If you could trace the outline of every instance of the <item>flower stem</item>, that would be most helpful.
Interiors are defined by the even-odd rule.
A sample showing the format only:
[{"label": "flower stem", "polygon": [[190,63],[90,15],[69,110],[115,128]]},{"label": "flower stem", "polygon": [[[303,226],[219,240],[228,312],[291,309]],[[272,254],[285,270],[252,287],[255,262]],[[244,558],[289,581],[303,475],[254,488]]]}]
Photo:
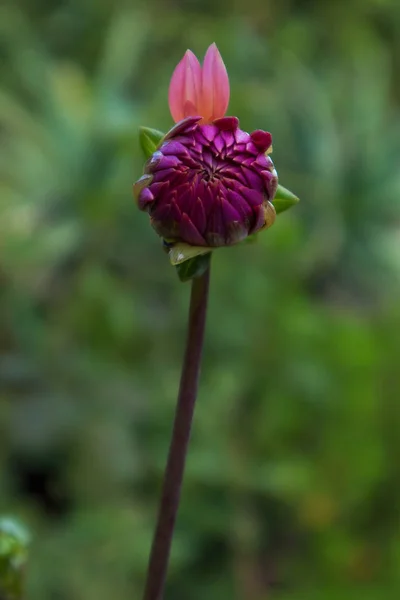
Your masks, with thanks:
[{"label": "flower stem", "polygon": [[209,266],[206,271],[199,277],[192,280],[187,339],[172,436],[165,473],[157,524],[152,545],[143,600],[162,600],[164,591],[169,558],[175,523],[179,504],[181,488],[198,386],[206,317],[210,272]]}]

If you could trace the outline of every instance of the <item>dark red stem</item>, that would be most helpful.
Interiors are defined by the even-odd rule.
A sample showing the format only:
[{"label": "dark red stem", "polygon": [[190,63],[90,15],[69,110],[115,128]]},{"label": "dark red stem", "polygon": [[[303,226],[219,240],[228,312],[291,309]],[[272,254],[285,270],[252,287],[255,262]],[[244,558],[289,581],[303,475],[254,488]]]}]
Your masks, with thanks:
[{"label": "dark red stem", "polygon": [[143,600],[162,600],[164,593],[168,564],[176,517],[179,505],[180,495],[195,403],[197,395],[205,326],[209,285],[210,271],[208,267],[206,271],[201,277],[192,280],[187,339],[172,436],[165,473],[157,524],[152,545]]}]

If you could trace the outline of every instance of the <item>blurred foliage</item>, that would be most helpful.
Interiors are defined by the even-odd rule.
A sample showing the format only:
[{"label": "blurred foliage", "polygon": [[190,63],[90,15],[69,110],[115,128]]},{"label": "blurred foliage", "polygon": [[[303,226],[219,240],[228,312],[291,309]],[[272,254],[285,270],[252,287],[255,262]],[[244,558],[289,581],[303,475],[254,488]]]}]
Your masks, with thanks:
[{"label": "blurred foliage", "polygon": [[166,131],[171,125],[166,99],[170,74],[188,46],[201,56],[210,42],[217,41],[231,78],[231,114],[239,115],[243,129],[267,128],[274,136],[274,160],[282,182],[303,200],[253,244],[215,253],[204,366],[166,599],[327,600],[389,600],[400,597],[400,410],[400,302],[400,170],[400,5],[397,0],[339,0],[331,3],[308,0],[219,0],[150,0],[146,3],[103,0],[9,0],[0,8],[0,511],[19,515],[33,533],[26,597],[35,600],[98,600],[140,598],[174,410],[184,338],[189,288],[179,282],[145,216],[135,209],[130,187],[143,169],[137,131],[140,124]]},{"label": "blurred foliage", "polygon": [[27,533],[21,525],[13,520],[8,518],[2,518],[0,521],[0,598],[3,600],[19,600],[23,595],[24,574],[27,555],[28,537]]}]

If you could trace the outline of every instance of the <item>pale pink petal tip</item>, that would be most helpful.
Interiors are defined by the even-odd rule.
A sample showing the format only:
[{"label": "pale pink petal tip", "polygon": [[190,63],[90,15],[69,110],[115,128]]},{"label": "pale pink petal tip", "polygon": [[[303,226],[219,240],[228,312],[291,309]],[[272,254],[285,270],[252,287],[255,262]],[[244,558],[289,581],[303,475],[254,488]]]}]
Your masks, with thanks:
[{"label": "pale pink petal tip", "polygon": [[176,123],[190,116],[202,115],[204,123],[210,123],[216,119],[224,117],[226,113],[229,101],[230,89],[228,76],[224,63],[215,43],[208,48],[202,68],[196,56],[189,49],[175,69],[172,76],[169,89],[169,105],[172,117]]},{"label": "pale pink petal tip", "polygon": [[198,114],[202,114],[205,122],[211,122],[216,119],[224,117],[228,108],[230,92],[229,80],[226,68],[221,56],[215,43],[207,49],[202,70],[202,88],[201,105],[199,106]]},{"label": "pale pink petal tip", "polygon": [[188,49],[184,56],[175,69],[171,78],[169,89],[169,104],[171,115],[176,123],[187,117],[198,115],[197,106],[200,104],[202,79],[201,72],[201,66],[196,56]]}]

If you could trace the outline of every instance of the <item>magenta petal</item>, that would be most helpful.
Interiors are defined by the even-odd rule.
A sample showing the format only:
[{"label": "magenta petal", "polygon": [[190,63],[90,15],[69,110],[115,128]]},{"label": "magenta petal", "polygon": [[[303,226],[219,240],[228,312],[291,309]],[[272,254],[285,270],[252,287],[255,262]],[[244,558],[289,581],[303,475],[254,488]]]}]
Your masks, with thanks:
[{"label": "magenta petal", "polygon": [[160,151],[165,155],[184,155],[188,154],[188,149],[181,143],[177,141],[173,140],[166,142],[160,147]]},{"label": "magenta petal", "polygon": [[224,118],[215,119],[213,123],[217,128],[223,131],[232,131],[232,132],[238,129],[239,125],[239,121],[237,117],[222,117]]},{"label": "magenta petal", "polygon": [[214,200],[214,203],[212,211],[208,221],[208,230],[213,233],[215,233],[221,236],[225,236],[225,226],[222,208],[222,202],[220,196]]},{"label": "magenta petal", "polygon": [[261,205],[264,201],[264,197],[262,193],[256,190],[253,190],[243,186],[240,186],[240,190],[239,191],[240,193],[249,204],[254,207],[257,206]]},{"label": "magenta petal", "polygon": [[274,173],[271,171],[267,169],[268,170],[262,170],[261,173],[262,177],[264,178],[266,182],[268,182],[274,177]]},{"label": "magenta petal", "polygon": [[221,202],[221,206],[223,217],[225,222],[228,223],[232,221],[237,221],[241,220],[239,212],[226,200],[222,199]]},{"label": "magenta petal", "polygon": [[232,158],[233,161],[238,164],[238,167],[246,160],[247,154],[242,152],[237,152]]},{"label": "magenta petal", "polygon": [[179,158],[175,156],[162,156],[162,157],[159,162],[158,166],[160,170],[177,167],[181,162]]},{"label": "magenta petal", "polygon": [[211,246],[216,247],[225,245],[226,233],[226,223],[225,225],[222,209],[221,199],[217,198],[214,203],[212,211],[209,217],[208,222],[206,238],[207,243]]},{"label": "magenta petal", "polygon": [[194,223],[198,231],[203,235],[207,225],[206,216],[203,203],[201,199],[197,198],[198,199],[194,202],[190,217],[192,222]]},{"label": "magenta petal", "polygon": [[272,165],[272,161],[269,157],[264,154],[261,154],[261,153],[257,156],[256,161],[257,165],[258,165],[263,169],[267,169],[271,167]]},{"label": "magenta petal", "polygon": [[247,157],[243,159],[242,164],[242,166],[251,167],[254,165],[254,157],[247,156]]},{"label": "magenta petal", "polygon": [[213,157],[211,152],[207,150],[204,150],[202,155],[202,159],[205,165],[211,169],[212,169],[214,162]]},{"label": "magenta petal", "polygon": [[212,211],[215,197],[214,186],[204,184],[204,180],[198,183],[198,188],[197,195],[201,198],[206,216],[207,219]]},{"label": "magenta petal", "polygon": [[171,168],[167,169],[157,170],[153,175],[153,182],[168,181],[169,181],[172,176],[174,175],[175,171],[173,168]]},{"label": "magenta petal", "polygon": [[253,157],[258,155],[260,153],[260,149],[251,141],[249,141],[246,145],[246,152],[250,154],[251,156],[251,160],[253,160]]},{"label": "magenta petal", "polygon": [[199,232],[186,213],[182,217],[180,224],[180,230],[182,239],[188,244],[202,246],[206,245],[205,239],[201,236]]},{"label": "magenta petal", "polygon": [[254,171],[253,169],[243,166],[242,171],[247,181],[249,188],[257,190],[262,191],[263,185],[263,181],[259,174]]},{"label": "magenta petal", "polygon": [[209,124],[211,125],[205,125],[201,128],[201,132],[206,139],[210,142],[212,142],[215,138],[218,133],[218,130],[216,126]]},{"label": "magenta petal", "polygon": [[238,129],[235,131],[235,135],[236,143],[239,144],[245,144],[249,142],[250,140],[250,135],[246,132],[242,130]]},{"label": "magenta petal", "polygon": [[241,195],[236,192],[232,190],[228,190],[227,195],[228,200],[242,218],[247,218],[252,214],[252,210],[250,205],[247,202]]},{"label": "magenta petal", "polygon": [[241,143],[239,144],[235,144],[235,153],[236,155],[241,154],[246,154],[247,152],[246,148],[247,144],[245,143]]},{"label": "magenta petal", "polygon": [[238,182],[239,182],[245,186],[247,186],[247,181],[241,169],[240,168],[236,168],[234,166],[230,167],[225,167],[222,172],[223,172],[224,176],[228,178],[225,182],[225,185],[230,188],[235,188]]},{"label": "magenta petal", "polygon": [[178,194],[178,201],[181,208],[182,212],[190,214],[192,207],[194,203],[193,192],[193,187],[189,184],[185,184],[179,187]]},{"label": "magenta petal", "polygon": [[227,147],[232,147],[235,142],[234,134],[230,131],[223,131],[221,135],[224,140],[226,148]]},{"label": "magenta petal", "polygon": [[272,137],[270,133],[262,130],[257,130],[249,134],[253,142],[257,147],[260,151],[265,152],[271,147],[272,143]]},{"label": "magenta petal", "polygon": [[183,217],[181,210],[176,201],[172,201],[171,204],[171,217],[174,221],[179,222]]},{"label": "magenta petal", "polygon": [[173,222],[179,223],[182,218],[182,214],[176,202],[173,200],[169,203],[158,205],[151,213],[152,217],[156,220],[160,222],[170,223]]},{"label": "magenta petal", "polygon": [[217,151],[217,152],[221,153],[225,146],[225,144],[224,139],[223,139],[221,134],[219,134],[215,137],[214,142],[214,144]]},{"label": "magenta petal", "polygon": [[152,183],[151,187],[150,188],[153,195],[159,197],[163,194],[162,193],[169,189],[170,185],[170,181],[161,181],[163,182],[158,182]]},{"label": "magenta petal", "polygon": [[138,199],[138,203],[139,207],[141,210],[145,210],[148,204],[154,201],[154,196],[153,194],[147,186],[146,188],[142,189],[139,195]]}]

